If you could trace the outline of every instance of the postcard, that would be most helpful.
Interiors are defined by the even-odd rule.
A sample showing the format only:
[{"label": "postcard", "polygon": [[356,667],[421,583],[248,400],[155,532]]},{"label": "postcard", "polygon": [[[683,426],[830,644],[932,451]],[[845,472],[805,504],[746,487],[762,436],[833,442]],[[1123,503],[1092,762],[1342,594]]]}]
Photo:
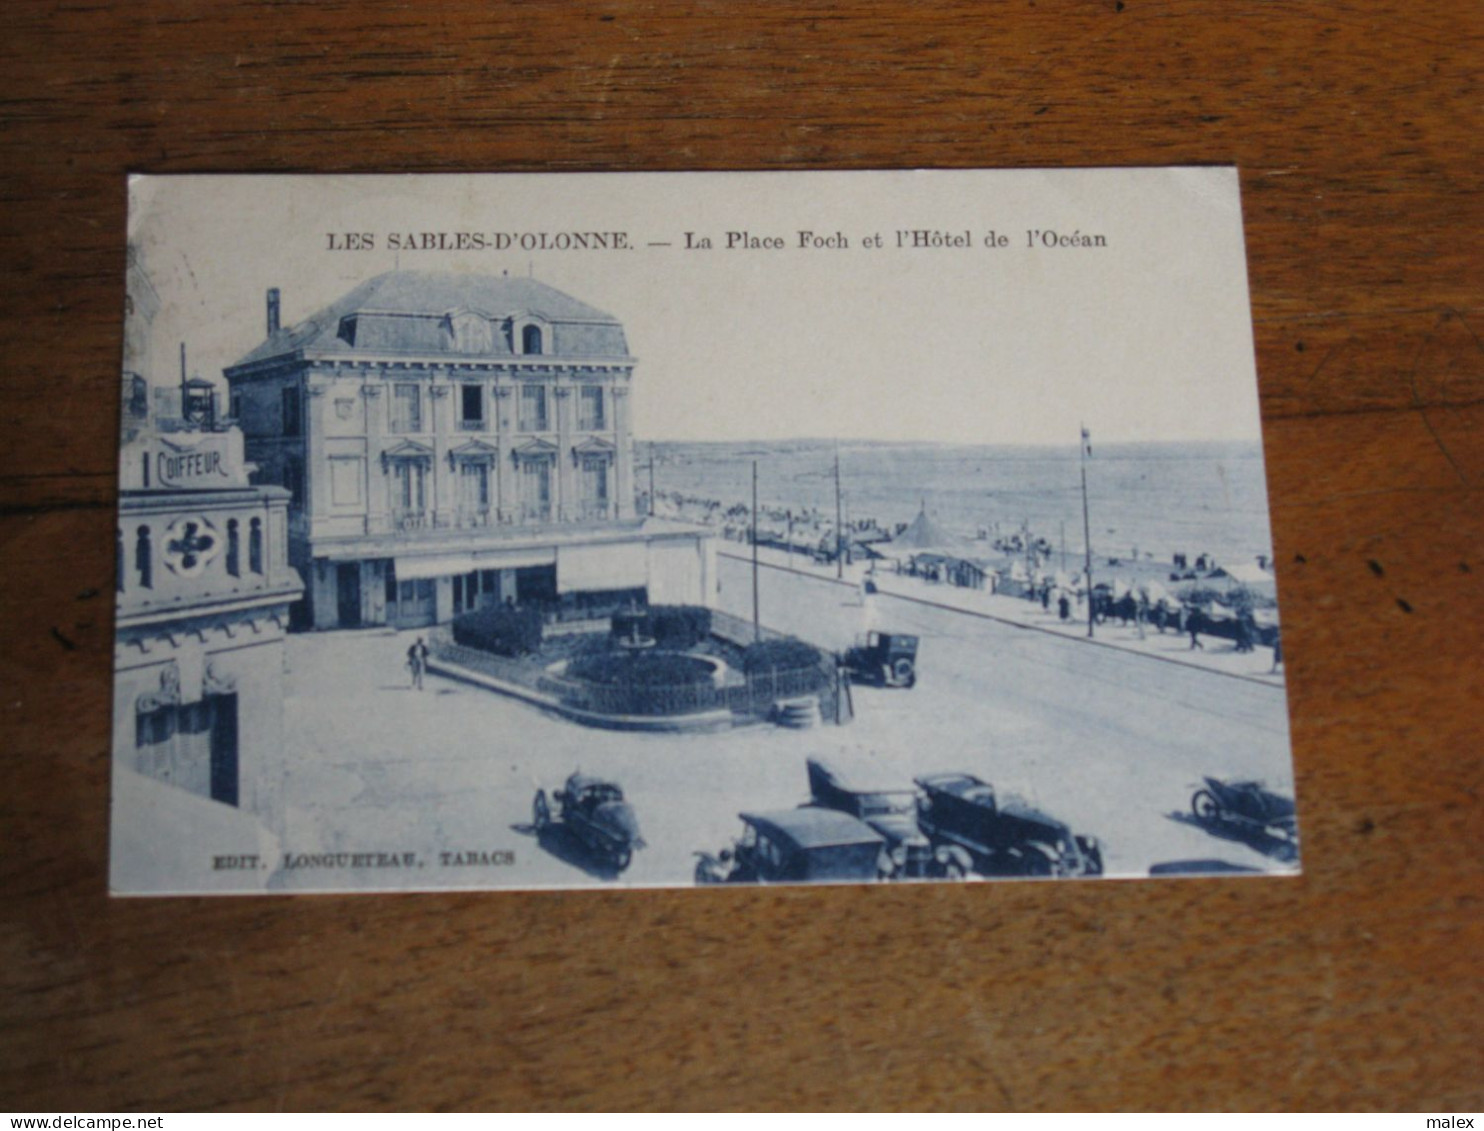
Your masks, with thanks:
[{"label": "postcard", "polygon": [[110,888],[127,895],[1000,881],[1297,873],[1297,827],[1238,183],[1230,167],[1084,170],[393,176],[137,176],[130,179],[117,546]]}]

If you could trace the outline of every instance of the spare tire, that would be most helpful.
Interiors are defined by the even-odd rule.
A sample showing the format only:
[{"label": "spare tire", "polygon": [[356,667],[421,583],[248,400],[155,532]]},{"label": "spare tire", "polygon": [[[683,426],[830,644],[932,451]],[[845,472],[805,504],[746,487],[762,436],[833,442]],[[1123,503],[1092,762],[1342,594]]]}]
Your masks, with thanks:
[{"label": "spare tire", "polygon": [[894,678],[897,682],[906,684],[914,678],[914,666],[912,661],[905,657],[900,657],[893,662],[891,670]]}]

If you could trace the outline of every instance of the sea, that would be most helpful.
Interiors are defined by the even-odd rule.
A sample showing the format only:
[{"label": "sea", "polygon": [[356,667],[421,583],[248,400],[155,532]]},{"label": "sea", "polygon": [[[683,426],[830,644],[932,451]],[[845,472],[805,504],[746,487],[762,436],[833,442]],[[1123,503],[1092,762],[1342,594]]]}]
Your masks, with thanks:
[{"label": "sea", "polygon": [[1192,564],[1203,554],[1227,565],[1273,556],[1264,465],[1260,443],[1216,442],[1095,444],[1086,460],[1076,446],[991,446],[863,441],[791,440],[759,442],[636,441],[636,487],[645,492],[652,459],[656,496],[733,505],[750,505],[753,463],[757,466],[759,507],[831,525],[835,512],[835,462],[838,454],[841,503],[846,525],[869,519],[888,531],[913,520],[923,508],[938,525],[965,539],[1006,537],[1025,530],[1070,554],[1081,555],[1084,544],[1082,474],[1085,468],[1091,543],[1095,557],[1146,558],[1166,562],[1183,553]]}]

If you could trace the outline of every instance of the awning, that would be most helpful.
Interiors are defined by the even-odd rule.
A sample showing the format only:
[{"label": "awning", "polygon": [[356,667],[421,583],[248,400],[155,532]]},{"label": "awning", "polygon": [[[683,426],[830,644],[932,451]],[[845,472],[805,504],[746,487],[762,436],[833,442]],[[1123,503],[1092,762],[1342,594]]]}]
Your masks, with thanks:
[{"label": "awning", "polygon": [[561,546],[557,552],[557,587],[559,592],[612,590],[645,587],[648,582],[648,555],[646,545],[642,540],[591,545]]},{"label": "awning", "polygon": [[421,555],[414,557],[398,557],[395,561],[395,576],[398,581],[424,579],[465,574],[476,570],[517,568],[554,564],[556,557],[554,547],[543,547],[504,551],[487,551],[476,553]]}]

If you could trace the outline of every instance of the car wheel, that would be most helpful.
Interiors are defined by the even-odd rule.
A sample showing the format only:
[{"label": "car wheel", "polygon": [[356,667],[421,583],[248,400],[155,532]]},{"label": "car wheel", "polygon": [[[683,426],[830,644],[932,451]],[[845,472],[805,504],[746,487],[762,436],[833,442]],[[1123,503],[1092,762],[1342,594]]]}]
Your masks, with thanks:
[{"label": "car wheel", "polygon": [[968,880],[971,870],[971,862],[965,852],[955,848],[940,848],[935,852],[934,863],[937,873],[947,880]]},{"label": "car wheel", "polygon": [[1194,794],[1192,801],[1192,812],[1196,819],[1203,823],[1215,823],[1219,818],[1220,808],[1215,798],[1209,791],[1201,790]]},{"label": "car wheel", "polygon": [[632,853],[630,849],[624,848],[612,854],[611,861],[615,871],[621,872],[627,868],[631,862],[632,857]]},{"label": "car wheel", "polygon": [[1056,854],[1048,847],[1036,841],[1026,845],[1022,855],[1022,874],[1029,877],[1048,877],[1056,873]]},{"label": "car wheel", "polygon": [[551,823],[550,807],[544,790],[538,790],[533,801],[533,824],[538,832],[546,829]]},{"label": "car wheel", "polygon": [[915,680],[914,675],[914,667],[913,662],[905,658],[900,658],[892,665],[892,674],[896,682],[904,686],[910,687]]}]

